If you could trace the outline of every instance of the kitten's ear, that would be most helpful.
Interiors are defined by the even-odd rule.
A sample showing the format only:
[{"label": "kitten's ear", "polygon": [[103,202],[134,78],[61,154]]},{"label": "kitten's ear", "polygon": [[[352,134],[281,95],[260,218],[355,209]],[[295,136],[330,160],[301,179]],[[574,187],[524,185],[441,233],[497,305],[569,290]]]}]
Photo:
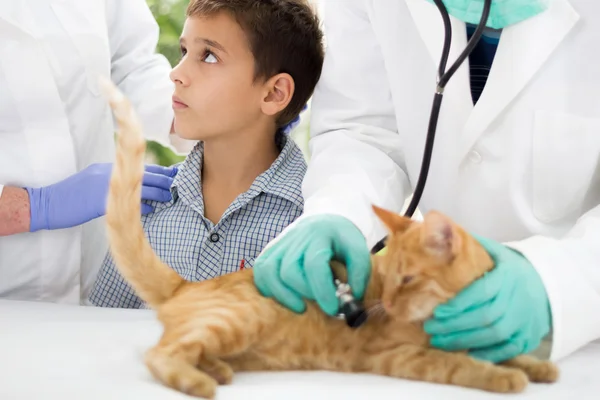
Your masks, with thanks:
[{"label": "kitten's ear", "polygon": [[435,211],[430,211],[424,216],[423,227],[421,234],[422,243],[425,249],[431,254],[440,257],[449,261],[456,255],[461,245],[461,237],[455,229],[454,224],[447,216]]},{"label": "kitten's ear", "polygon": [[379,207],[375,205],[372,205],[373,210],[378,217],[383,223],[386,227],[390,233],[399,233],[403,232],[411,225],[413,221],[409,218],[400,215],[395,213]]}]

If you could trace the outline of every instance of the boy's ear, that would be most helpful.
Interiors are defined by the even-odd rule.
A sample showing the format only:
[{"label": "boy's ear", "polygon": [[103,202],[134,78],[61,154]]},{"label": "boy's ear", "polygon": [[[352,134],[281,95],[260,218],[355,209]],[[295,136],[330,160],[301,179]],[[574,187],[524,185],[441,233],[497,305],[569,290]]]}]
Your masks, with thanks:
[{"label": "boy's ear", "polygon": [[286,73],[281,73],[272,77],[265,83],[266,93],[262,101],[261,109],[264,114],[271,116],[275,116],[287,107],[293,96],[295,88],[295,83],[292,77]]}]

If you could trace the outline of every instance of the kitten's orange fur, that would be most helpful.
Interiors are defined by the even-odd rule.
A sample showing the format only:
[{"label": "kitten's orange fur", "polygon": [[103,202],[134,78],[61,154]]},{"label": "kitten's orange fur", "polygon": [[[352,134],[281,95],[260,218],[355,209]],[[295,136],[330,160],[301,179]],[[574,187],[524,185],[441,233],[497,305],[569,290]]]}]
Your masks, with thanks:
[{"label": "kitten's orange fur", "polygon": [[[305,314],[295,314],[274,301],[259,294],[253,282],[253,270],[245,270],[206,281],[191,283],[184,280],[156,256],[145,237],[140,222],[140,198],[145,144],[137,118],[126,98],[108,81],[103,83],[120,128],[116,163],[112,174],[107,210],[107,222],[111,250],[119,270],[140,297],[154,309],[164,328],[164,333],[158,344],[147,352],[145,362],[154,377],[166,385],[191,395],[212,398],[218,384],[230,383],[235,371],[264,370],[323,370],[370,373],[481,389],[496,392],[521,392],[529,381],[550,382],[557,380],[558,372],[554,365],[528,356],[519,356],[502,366],[475,360],[462,353],[451,353],[429,348],[428,339],[422,328],[423,321],[431,316],[435,306],[444,302],[494,266],[492,261],[482,247],[462,229],[440,213],[430,211],[421,224],[376,207],[374,211],[390,230],[387,255],[372,257],[372,272],[365,298],[371,312],[368,322],[356,329],[351,329],[342,321],[327,316],[312,302],[308,302]],[[345,270],[341,264],[331,263],[337,274],[345,280]]]}]

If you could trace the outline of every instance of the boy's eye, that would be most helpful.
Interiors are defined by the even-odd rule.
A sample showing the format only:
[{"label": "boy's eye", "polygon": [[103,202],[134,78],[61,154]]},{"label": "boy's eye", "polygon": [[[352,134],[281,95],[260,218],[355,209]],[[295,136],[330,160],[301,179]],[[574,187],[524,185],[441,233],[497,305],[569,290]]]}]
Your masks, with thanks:
[{"label": "boy's eye", "polygon": [[182,57],[183,56],[187,53],[187,50],[183,47],[181,45],[180,49],[180,53]]},{"label": "boy's eye", "polygon": [[208,63],[212,64],[217,63],[218,60],[217,59],[213,53],[208,50],[206,50],[202,58],[202,61]]}]

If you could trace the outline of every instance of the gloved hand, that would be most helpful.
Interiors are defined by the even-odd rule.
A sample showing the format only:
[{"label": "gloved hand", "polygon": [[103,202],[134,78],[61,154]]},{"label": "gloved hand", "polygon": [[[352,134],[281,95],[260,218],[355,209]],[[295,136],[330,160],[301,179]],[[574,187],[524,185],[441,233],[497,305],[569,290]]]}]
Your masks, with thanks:
[{"label": "gloved hand", "polygon": [[336,290],[329,263],[331,259],[337,259],[347,266],[349,284],[352,288],[354,296],[359,299],[363,297],[370,275],[370,254],[364,237],[358,228],[346,218],[334,215],[315,215],[302,220],[279,240],[261,254],[254,263],[254,280],[257,287],[264,296],[274,298],[288,308],[297,313],[305,312],[305,304],[302,298],[316,300],[321,309],[329,315],[335,315],[338,311],[338,300],[335,294]]},{"label": "gloved hand", "polygon": [[[55,184],[39,188],[25,188],[29,194],[31,214],[30,232],[45,229],[49,230],[67,228],[82,224],[105,214],[112,164],[105,163],[103,164],[93,164],[81,171]],[[171,167],[167,168],[156,165],[148,165],[143,178],[142,199],[164,202],[171,200],[170,187],[177,172],[177,168]],[[149,204],[142,204],[142,214],[148,214],[154,209]]]},{"label": "gloved hand", "polygon": [[551,315],[549,303],[545,288],[537,272],[528,260],[519,253],[501,244],[491,240],[477,237],[478,240],[489,253],[495,264],[494,269],[462,291],[453,299],[435,309],[433,318],[425,323],[424,329],[431,337],[431,345],[447,351],[468,350],[471,356],[497,363],[534,350],[539,346],[544,336],[548,334],[551,327]]},{"label": "gloved hand", "polygon": [[[288,135],[300,122],[300,114],[297,116],[291,121],[286,125],[281,128],[284,134]],[[306,105],[305,104],[301,112],[301,113],[307,110],[308,106]]]}]

